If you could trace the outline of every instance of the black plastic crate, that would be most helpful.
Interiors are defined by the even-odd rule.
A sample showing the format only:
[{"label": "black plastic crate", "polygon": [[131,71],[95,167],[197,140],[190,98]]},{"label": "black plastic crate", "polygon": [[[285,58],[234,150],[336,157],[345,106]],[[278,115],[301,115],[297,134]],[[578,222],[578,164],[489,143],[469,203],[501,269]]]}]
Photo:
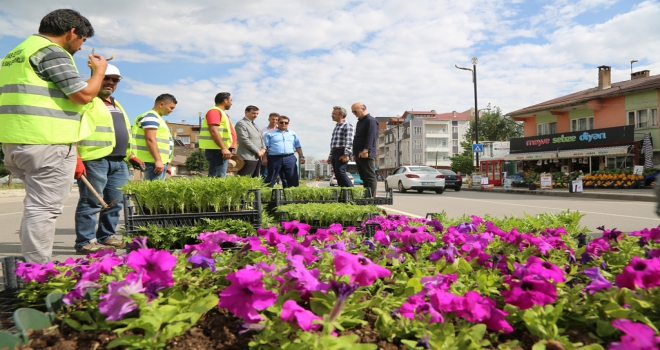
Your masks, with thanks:
[{"label": "black plastic crate", "polygon": [[[248,194],[242,204],[241,209],[247,207],[246,203],[250,202],[252,209],[239,211],[219,212],[190,213],[180,214],[161,214],[151,215],[145,212],[145,211],[134,194],[124,194],[124,205],[125,225],[126,235],[138,235],[140,231],[139,227],[145,227],[150,224],[156,225],[159,227],[176,227],[191,226],[195,225],[204,219],[212,219],[216,220],[231,219],[243,220],[251,223],[256,228],[261,228],[261,220],[262,210],[260,194],[260,189],[248,191]],[[252,200],[248,200],[252,193],[255,198]]]},{"label": "black plastic crate", "polygon": [[343,203],[352,203],[358,205],[393,205],[393,190],[391,189],[388,190],[385,197],[371,197],[371,189],[366,187],[365,192],[365,198],[353,198],[352,191],[348,189],[342,189],[340,196]]},{"label": "black plastic crate", "polygon": [[[355,226],[357,232],[362,232],[371,238],[375,233],[373,224],[363,224],[368,220],[373,218],[379,215],[378,213],[369,213],[359,219],[355,224],[349,223],[339,223],[345,228],[349,226]],[[310,233],[315,233],[319,229],[328,229],[330,226],[321,226],[318,219],[316,219],[311,222],[305,222],[311,226]],[[280,221],[292,221],[287,213],[280,213],[279,215]]]},{"label": "black plastic crate", "polygon": [[283,189],[273,189],[272,192],[271,201],[264,203],[269,213],[273,214],[275,213],[274,209],[280,205],[295,204],[318,203],[335,203],[339,202],[339,195],[337,189],[333,190],[333,194],[330,199],[322,200],[292,200],[286,198],[286,191]]},{"label": "black plastic crate", "polygon": [[23,288],[24,284],[20,278],[16,275],[16,263],[25,261],[24,257],[16,256],[1,258],[0,260],[2,275],[0,278],[0,330],[12,333],[18,332],[15,326],[13,316],[13,312],[20,307],[18,303],[22,302],[16,296],[19,289]]},{"label": "black plastic crate", "polygon": [[21,256],[11,256],[0,259],[1,269],[2,276],[0,276],[0,291],[16,291],[23,288],[23,283],[21,279],[16,275],[16,264],[19,262],[25,262],[25,258]]}]

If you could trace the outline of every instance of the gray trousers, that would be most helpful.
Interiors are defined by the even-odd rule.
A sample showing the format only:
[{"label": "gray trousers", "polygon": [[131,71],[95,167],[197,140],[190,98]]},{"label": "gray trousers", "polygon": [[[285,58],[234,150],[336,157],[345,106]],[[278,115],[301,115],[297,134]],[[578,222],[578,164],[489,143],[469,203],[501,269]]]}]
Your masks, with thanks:
[{"label": "gray trousers", "polygon": [[2,149],[5,155],[4,159],[5,165],[12,173],[24,182],[26,194],[24,201],[24,209],[20,232],[20,237],[23,256],[30,262],[45,263],[51,261],[54,240],[56,219],[62,214],[64,203],[69,196],[72,187],[77,155],[75,145],[38,145],[16,144],[2,144]]}]

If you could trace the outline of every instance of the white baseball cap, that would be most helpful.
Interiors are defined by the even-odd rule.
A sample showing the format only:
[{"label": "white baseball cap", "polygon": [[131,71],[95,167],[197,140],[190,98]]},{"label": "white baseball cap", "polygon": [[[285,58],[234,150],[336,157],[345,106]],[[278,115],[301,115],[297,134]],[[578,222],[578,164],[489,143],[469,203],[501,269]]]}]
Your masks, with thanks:
[{"label": "white baseball cap", "polygon": [[115,66],[111,64],[108,64],[107,67],[105,74],[106,76],[109,75],[116,75],[120,77],[121,77],[121,75],[119,69]]}]

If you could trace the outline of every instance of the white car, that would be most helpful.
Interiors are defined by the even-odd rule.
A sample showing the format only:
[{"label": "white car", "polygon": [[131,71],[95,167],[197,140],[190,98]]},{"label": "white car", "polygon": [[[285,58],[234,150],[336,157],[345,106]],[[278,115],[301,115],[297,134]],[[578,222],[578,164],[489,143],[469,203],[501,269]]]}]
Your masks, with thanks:
[{"label": "white car", "polygon": [[386,193],[391,188],[397,188],[400,193],[404,193],[408,190],[417,190],[417,192],[421,193],[425,190],[432,190],[439,194],[443,194],[445,187],[445,175],[441,173],[437,170],[431,167],[423,166],[403,166],[398,168],[390,175],[385,179],[385,185]]},{"label": "white car", "polygon": [[[337,181],[336,176],[333,175],[330,181],[330,186],[338,186],[338,185]],[[354,178],[352,174],[348,173],[347,174],[352,184],[353,183],[354,185]]]},{"label": "white car", "polygon": [[[8,182],[9,176],[8,174],[7,176],[0,178],[0,184],[3,184]],[[13,177],[12,179],[12,183],[23,183],[23,181],[16,177]]]}]

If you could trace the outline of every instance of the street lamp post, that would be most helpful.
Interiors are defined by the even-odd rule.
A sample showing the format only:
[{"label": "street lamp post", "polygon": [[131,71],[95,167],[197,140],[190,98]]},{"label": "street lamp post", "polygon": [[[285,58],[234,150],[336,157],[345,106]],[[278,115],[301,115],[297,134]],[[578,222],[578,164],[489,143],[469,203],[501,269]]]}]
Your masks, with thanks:
[{"label": "street lamp post", "polygon": [[[476,67],[478,60],[475,56],[472,59],[473,69],[467,68],[459,67],[455,65],[456,68],[463,70],[471,71],[473,75],[474,93],[475,108],[474,106],[475,113],[475,133],[476,143],[479,143],[479,139],[478,126],[479,115],[477,99],[477,72]],[[476,151],[476,159],[477,169],[480,169],[479,157],[479,153]]]},{"label": "street lamp post", "polygon": [[201,175],[203,168],[203,163],[201,147],[199,147],[199,139],[201,134],[202,122],[202,112],[198,112],[199,127],[199,131],[200,135],[198,135],[197,139],[199,155],[199,174]]}]

